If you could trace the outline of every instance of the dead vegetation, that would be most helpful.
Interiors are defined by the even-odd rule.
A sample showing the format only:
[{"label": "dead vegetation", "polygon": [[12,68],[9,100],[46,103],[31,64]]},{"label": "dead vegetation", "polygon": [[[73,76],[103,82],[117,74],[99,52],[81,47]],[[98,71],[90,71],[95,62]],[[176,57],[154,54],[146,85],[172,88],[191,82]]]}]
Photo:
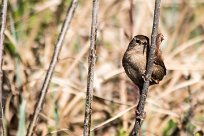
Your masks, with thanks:
[{"label": "dead vegetation", "polygon": [[[204,24],[204,2],[200,0],[192,1],[178,0],[173,2],[170,0],[166,0],[161,2],[161,7],[159,31],[163,33],[165,38],[162,44],[163,55],[168,71],[167,75],[161,83],[150,88],[145,109],[146,113],[146,118],[143,124],[142,131],[145,135],[163,135],[165,136],[179,134],[184,136],[204,131],[204,90]],[[4,63],[3,67],[4,73],[4,90],[3,94],[5,105],[5,124],[8,135],[25,135],[37,99],[43,82],[46,71],[48,68],[57,38],[69,4],[71,0],[59,1],[61,0],[40,1],[36,2],[30,1],[24,1],[18,2],[14,0],[10,0],[8,5],[7,22],[7,27],[5,33],[5,42]],[[97,44],[96,51],[97,55],[95,68],[92,125],[91,132],[97,136],[105,136],[116,135],[121,136],[128,135],[134,124],[134,93],[135,87],[132,83],[126,76],[122,68],[121,63],[122,56],[128,45],[131,35],[142,34],[146,35],[150,37],[153,17],[154,1],[146,0],[133,0],[133,6],[130,1],[114,0],[101,0],[99,6]],[[71,25],[64,42],[60,55],[46,98],[44,106],[39,118],[35,135],[58,135],[74,135],[78,136],[83,134],[83,124],[84,118],[86,83],[87,83],[88,57],[89,40],[90,34],[92,1],[80,1]]]}]

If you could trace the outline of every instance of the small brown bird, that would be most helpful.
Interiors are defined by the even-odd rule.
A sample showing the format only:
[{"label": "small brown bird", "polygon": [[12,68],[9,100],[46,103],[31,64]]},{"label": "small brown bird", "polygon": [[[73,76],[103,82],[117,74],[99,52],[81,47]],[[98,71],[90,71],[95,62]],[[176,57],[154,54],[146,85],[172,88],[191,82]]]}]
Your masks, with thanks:
[{"label": "small brown bird", "polygon": [[[146,69],[146,64],[148,57],[147,58],[150,49],[149,40],[150,39],[146,36],[142,35],[139,35],[135,36],[129,44],[129,45],[123,57],[122,64],[127,75],[134,83],[134,84],[138,85],[138,86],[141,92],[144,82],[144,81],[143,77],[145,73]],[[160,45],[162,41],[164,38],[162,34],[158,34],[157,37],[156,45],[155,58],[153,66],[153,70],[152,75],[150,81],[150,85],[158,84],[163,78],[166,74],[166,68],[162,58],[161,50],[160,49]]]}]

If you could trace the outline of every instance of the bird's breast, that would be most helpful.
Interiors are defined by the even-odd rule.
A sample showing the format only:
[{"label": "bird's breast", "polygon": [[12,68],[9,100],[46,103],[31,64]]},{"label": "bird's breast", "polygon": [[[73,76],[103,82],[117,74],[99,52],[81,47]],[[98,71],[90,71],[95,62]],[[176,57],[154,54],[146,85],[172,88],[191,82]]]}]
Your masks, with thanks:
[{"label": "bird's breast", "polygon": [[146,63],[146,55],[140,54],[134,54],[132,55],[131,55],[129,59],[130,63],[136,66],[141,73],[143,73],[145,71]]}]

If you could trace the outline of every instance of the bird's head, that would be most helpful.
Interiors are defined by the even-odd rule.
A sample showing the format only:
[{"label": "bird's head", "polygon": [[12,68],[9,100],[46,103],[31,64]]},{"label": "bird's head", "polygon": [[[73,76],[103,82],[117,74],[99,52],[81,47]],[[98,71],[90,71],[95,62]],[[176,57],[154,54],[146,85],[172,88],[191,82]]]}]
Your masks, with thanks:
[{"label": "bird's head", "polygon": [[147,36],[141,35],[137,35],[135,36],[134,37],[130,43],[128,47],[128,51],[129,50],[136,48],[139,49],[137,48],[142,49],[144,55],[145,51],[149,45],[149,38]]}]

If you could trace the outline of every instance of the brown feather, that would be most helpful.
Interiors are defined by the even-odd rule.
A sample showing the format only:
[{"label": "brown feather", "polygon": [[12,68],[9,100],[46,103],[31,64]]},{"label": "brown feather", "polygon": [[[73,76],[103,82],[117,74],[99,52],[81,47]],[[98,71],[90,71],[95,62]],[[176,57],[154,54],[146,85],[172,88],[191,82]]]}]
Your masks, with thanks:
[{"label": "brown feather", "polygon": [[[122,64],[127,75],[134,83],[135,84],[139,87],[139,88],[141,92],[144,82],[144,81],[143,77],[145,73],[146,68],[146,64],[148,56],[149,50],[150,50],[149,39],[147,36],[142,35],[139,35],[135,36],[129,44],[129,45],[123,57]],[[162,34],[158,34],[157,39],[157,47],[155,53],[155,59],[153,67],[153,71],[150,82],[150,85],[157,84],[161,81],[166,74],[166,69],[165,65],[161,56],[160,46],[162,39],[163,41],[163,36]]]}]

